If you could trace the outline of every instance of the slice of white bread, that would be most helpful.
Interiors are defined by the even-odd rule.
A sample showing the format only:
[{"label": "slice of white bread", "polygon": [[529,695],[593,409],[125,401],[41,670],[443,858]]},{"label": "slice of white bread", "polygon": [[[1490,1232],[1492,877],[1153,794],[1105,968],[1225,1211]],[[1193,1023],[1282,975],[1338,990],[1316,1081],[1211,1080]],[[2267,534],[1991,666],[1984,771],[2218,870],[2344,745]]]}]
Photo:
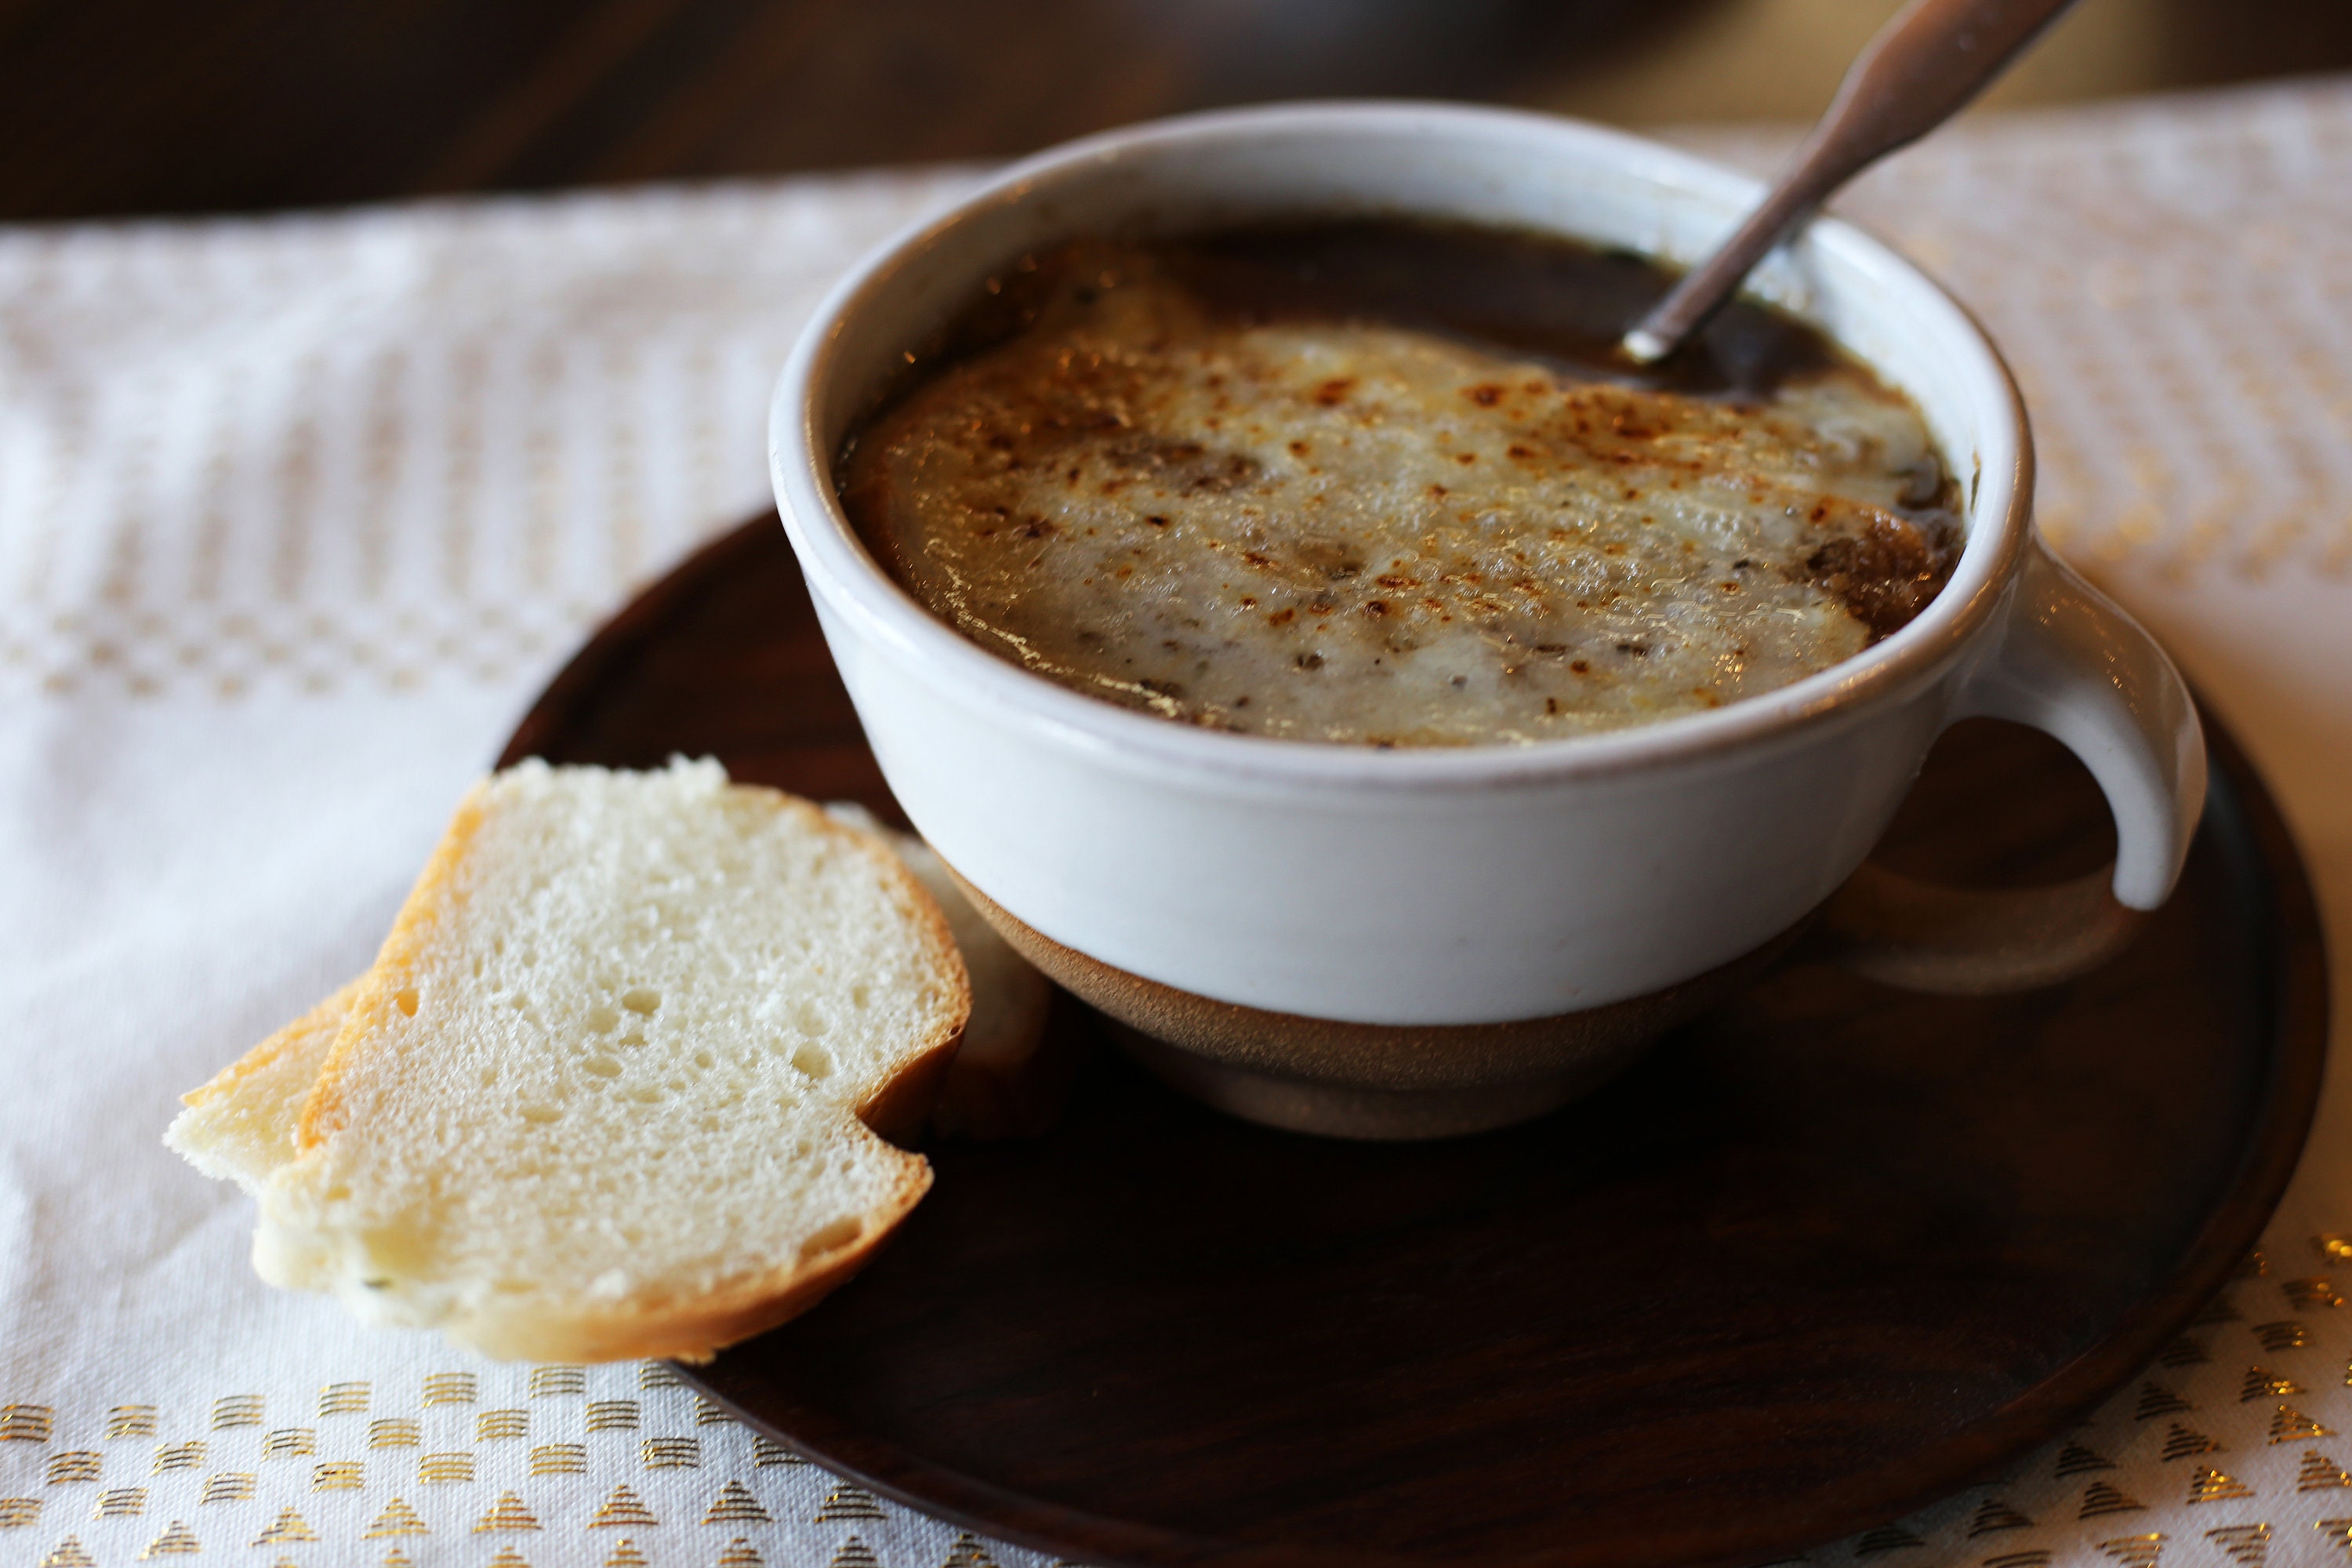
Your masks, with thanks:
[{"label": "slice of white bread", "polygon": [[[779,792],[730,784],[716,763],[678,763],[654,774],[526,763],[484,783],[464,803],[372,968],[355,985],[279,1167],[263,1181],[255,1265],[272,1282],[331,1290],[366,1320],[442,1331],[496,1357],[571,1361],[655,1356],[698,1359],[802,1310],[851,1274],[929,1187],[928,1163],[875,1135],[919,1118],[953,1049],[970,1002],[963,969],[938,906],[882,844]],[[260,1089],[318,1041],[331,1001],[209,1084],[173,1130],[173,1146],[233,1175],[260,1169],[288,1096]]]},{"label": "slice of white bread", "polygon": [[[969,973],[971,1015],[928,1120],[931,1131],[983,1139],[1042,1131],[1058,1109],[1071,1063],[1045,1063],[1041,1052],[1051,1000],[1051,984],[1003,940],[964,897],[941,858],[920,837],[887,827],[859,804],[835,801],[824,808],[835,819],[880,837],[922,882],[945,916]],[[165,1142],[206,1174],[235,1182],[256,1197],[278,1168],[292,1159],[301,1110],[341,1030],[361,983],[354,979],[307,1014],[268,1037],[203,1086],[183,1096],[184,1109],[167,1129]]]},{"label": "slice of white bread", "polygon": [[1053,990],[1049,982],[999,935],[959,889],[944,860],[921,837],[888,827],[856,803],[834,802],[824,807],[834,817],[883,837],[934,897],[948,921],[971,978],[971,1015],[929,1121],[934,1132],[977,1138],[997,1138],[1040,1131],[1054,1120],[1067,1085],[1064,1064],[1041,1055]]}]

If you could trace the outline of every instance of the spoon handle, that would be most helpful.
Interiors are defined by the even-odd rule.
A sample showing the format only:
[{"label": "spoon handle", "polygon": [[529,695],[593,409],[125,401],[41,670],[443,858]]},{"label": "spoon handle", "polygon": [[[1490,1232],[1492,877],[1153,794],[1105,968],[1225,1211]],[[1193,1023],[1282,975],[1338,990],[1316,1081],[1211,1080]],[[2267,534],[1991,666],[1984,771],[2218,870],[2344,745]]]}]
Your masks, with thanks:
[{"label": "spoon handle", "polygon": [[1727,241],[1684,279],[1623,340],[1623,353],[1643,364],[1665,357],[1730,297],[1755,264],[1844,182],[1877,158],[1924,135],[1969,102],[2073,0],[1914,0],[1875,35],[1851,66],[1829,108],[1802,144],[1791,166]]}]

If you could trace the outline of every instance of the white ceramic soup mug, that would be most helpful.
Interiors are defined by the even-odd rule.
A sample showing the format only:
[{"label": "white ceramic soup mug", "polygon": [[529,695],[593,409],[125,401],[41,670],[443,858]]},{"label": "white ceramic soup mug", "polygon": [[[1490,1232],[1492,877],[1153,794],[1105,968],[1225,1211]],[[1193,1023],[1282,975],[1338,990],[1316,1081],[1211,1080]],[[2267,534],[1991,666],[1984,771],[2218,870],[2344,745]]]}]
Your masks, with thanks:
[{"label": "white ceramic soup mug", "polygon": [[[1426,1136],[1498,1124],[1561,1104],[1759,969],[1814,917],[1865,973],[1925,990],[1991,991],[2045,984],[2104,960],[2172,889],[2203,800],[2205,755],[2191,702],[2169,659],[2133,621],[2048,555],[2031,530],[2032,447],[2019,394],[1994,346],[1961,307],[1890,249],[1843,222],[1818,220],[1751,280],[1757,292],[1820,327],[1916,401],[1965,492],[1966,545],[1947,587],[1915,620],[1857,657],[1785,688],[1709,711],[1539,744],[1384,750],[1208,731],[1069,691],[967,641],[898,586],[863,546],[837,500],[834,468],[845,437],[993,271],[1071,237],[1144,236],[1315,215],[1398,215],[1538,230],[1688,263],[1759,198],[1758,184],[1648,141],[1553,117],[1433,104],[1329,103],[1204,114],[1107,133],[1031,158],[868,258],[827,298],[779,380],[769,429],[774,489],[832,651],[891,789],[1000,930],[1057,980],[1129,1026],[1128,1044],[1168,1079],[1233,1111],[1284,1126],[1363,1136]],[[1940,731],[1969,714],[2015,719],[2057,736],[2096,776],[2119,831],[2113,873],[2055,889],[1968,895],[1912,884],[1864,863]]]}]

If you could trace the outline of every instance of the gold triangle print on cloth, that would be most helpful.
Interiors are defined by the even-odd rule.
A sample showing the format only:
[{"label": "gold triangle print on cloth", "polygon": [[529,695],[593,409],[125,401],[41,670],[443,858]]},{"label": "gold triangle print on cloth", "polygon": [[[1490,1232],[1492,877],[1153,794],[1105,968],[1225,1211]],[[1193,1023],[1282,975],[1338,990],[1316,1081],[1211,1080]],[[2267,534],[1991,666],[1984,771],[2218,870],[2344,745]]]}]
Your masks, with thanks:
[{"label": "gold triangle print on cloth", "polygon": [[2200,1467],[2192,1477],[2187,1499],[2191,1505],[2219,1500],[2248,1498],[2255,1495],[2252,1489],[2234,1479],[2210,1467]]},{"label": "gold triangle print on cloth", "polygon": [[649,1568],[648,1560],[632,1540],[624,1537],[604,1562],[603,1568]]},{"label": "gold triangle print on cloth", "polygon": [[329,1461],[313,1466],[310,1484],[312,1491],[364,1490],[363,1465],[358,1461]]},{"label": "gold triangle print on cloth", "polygon": [[1921,1548],[1925,1542],[1900,1526],[1889,1524],[1866,1531],[1856,1543],[1853,1553],[1858,1560],[1888,1552]]},{"label": "gold triangle print on cloth", "polygon": [[314,1428],[293,1427],[272,1430],[265,1435],[262,1443],[263,1458],[296,1458],[315,1454],[318,1436]]},{"label": "gold triangle print on cloth", "polygon": [[549,1364],[533,1367],[527,1379],[527,1391],[530,1397],[551,1397],[583,1394],[585,1391],[586,1374],[585,1366],[572,1364]]},{"label": "gold triangle print on cloth", "polygon": [[68,1536],[39,1561],[38,1568],[96,1568],[95,1561],[76,1538]]},{"label": "gold triangle print on cloth", "polygon": [[247,1500],[256,1493],[257,1478],[250,1472],[223,1472],[207,1477],[199,1500],[205,1504],[227,1503]]},{"label": "gold triangle print on cloth", "polygon": [[2150,1568],[2158,1562],[2168,1538],[2159,1531],[2146,1534],[2116,1538],[2099,1543],[2099,1551],[2126,1568]]},{"label": "gold triangle print on cloth", "polygon": [[403,1550],[396,1546],[387,1551],[378,1568],[416,1568],[414,1560],[408,1557]]},{"label": "gold triangle print on cloth", "polygon": [[2281,1289],[2291,1308],[2297,1310],[2325,1310],[2345,1305],[2344,1298],[2337,1294],[2330,1279],[2321,1276],[2282,1281]]},{"label": "gold triangle print on cloth", "polygon": [[2083,1521],[2131,1511],[2144,1511],[2145,1505],[2106,1482],[2094,1482],[2085,1489],[2077,1518]]},{"label": "gold triangle print on cloth", "polygon": [[428,1530],[425,1521],[402,1498],[394,1496],[363,1533],[362,1539],[375,1539],[427,1534]]},{"label": "gold triangle print on cloth", "polygon": [[957,1536],[941,1568],[996,1568],[996,1564],[975,1536],[964,1531]]},{"label": "gold triangle print on cloth", "polygon": [[595,1515],[589,1521],[587,1528],[613,1528],[627,1526],[656,1526],[659,1522],[632,1489],[625,1484],[617,1485]]},{"label": "gold triangle print on cloth", "polygon": [[33,1497],[0,1498],[0,1530],[28,1527],[36,1523],[44,1500]]},{"label": "gold triangle print on cloth", "polygon": [[91,1511],[91,1518],[98,1519],[138,1516],[143,1512],[147,1499],[146,1489],[140,1487],[125,1487],[108,1489],[99,1494]]},{"label": "gold triangle print on cloth", "polygon": [[2206,1347],[2194,1340],[2183,1336],[2168,1344],[2158,1358],[2158,1364],[2168,1369],[2175,1369],[2208,1363],[2210,1359]]},{"label": "gold triangle print on cloth", "polygon": [[2231,1561],[2246,1568],[2263,1568],[2273,1531],[2268,1523],[2250,1523],[2219,1528],[2207,1531],[2207,1539],[2213,1542]]},{"label": "gold triangle print on cloth", "polygon": [[158,1407],[147,1405],[128,1405],[110,1407],[107,1416],[103,1435],[109,1438],[155,1436],[158,1430]]},{"label": "gold triangle print on cloth", "polygon": [[2066,1479],[2078,1474],[2116,1468],[2115,1462],[2104,1455],[2078,1443],[2069,1442],[2061,1451],[2056,1463],[2055,1474],[2058,1479]]},{"label": "gold triangle print on cloth", "polygon": [[1967,1534],[1970,1540],[1988,1534],[2033,1526],[2033,1520],[1998,1499],[1986,1499],[1971,1518]]},{"label": "gold triangle print on cloth", "polygon": [[478,1381],[474,1373],[460,1372],[429,1373],[423,1379],[421,1402],[427,1406],[447,1404],[470,1405],[478,1398]]},{"label": "gold triangle print on cloth", "polygon": [[1988,1556],[1982,1560],[1982,1568],[2049,1568],[2054,1556],[2052,1551],[2045,1549],[2026,1549]]},{"label": "gold triangle print on cloth", "polygon": [[261,1426],[265,1405],[263,1396],[257,1394],[226,1395],[215,1401],[212,1408],[211,1426],[214,1431]]},{"label": "gold triangle print on cloth", "polygon": [[707,1526],[726,1522],[772,1522],[772,1516],[740,1481],[730,1480],[719,1492],[703,1517],[702,1522]]},{"label": "gold triangle print on cloth", "polygon": [[2340,1488],[2352,1488],[2352,1477],[2331,1458],[2315,1449],[2306,1451],[2296,1478],[2296,1490],[2302,1492]]},{"label": "gold triangle print on cloth", "polygon": [[2222,1451],[2223,1446],[2206,1435],[2176,1423],[2170,1425],[2161,1453],[2161,1458],[2167,1462],[2197,1455]]},{"label": "gold triangle print on cloth", "polygon": [[609,1430],[633,1430],[638,1427],[640,1421],[640,1404],[634,1400],[602,1400],[590,1402],[586,1407],[586,1427],[590,1433]]},{"label": "gold triangle print on cloth", "polygon": [[700,1468],[699,1439],[690,1436],[645,1438],[640,1445],[642,1464],[647,1470]]},{"label": "gold triangle print on cloth", "polygon": [[23,1441],[43,1444],[51,1441],[54,1426],[54,1408],[47,1406],[21,1404],[9,1404],[0,1406],[0,1442]]},{"label": "gold triangle print on cloth", "polygon": [[2276,1375],[2259,1366],[2250,1366],[2241,1385],[2240,1398],[2242,1403],[2308,1392],[2305,1388],[2287,1378]]},{"label": "gold triangle print on cloth", "polygon": [[321,1418],[336,1415],[363,1414],[368,1406],[371,1395],[371,1384],[364,1381],[331,1384],[321,1388],[317,1412]]},{"label": "gold triangle print on cloth", "polygon": [[423,1454],[418,1459],[417,1477],[420,1485],[469,1484],[475,1479],[476,1458],[470,1451],[452,1450]]},{"label": "gold triangle print on cloth", "polygon": [[192,1440],[179,1444],[164,1446],[156,1450],[151,1463],[151,1473],[159,1475],[186,1469],[199,1469],[203,1468],[207,1452],[207,1446],[203,1440]]},{"label": "gold triangle print on cloth", "polygon": [[552,1366],[533,1366],[527,1387],[532,1399],[562,1399],[563,1394],[584,1394],[588,1390],[588,1368],[552,1363]]},{"label": "gold triangle print on cloth", "polygon": [[2269,1441],[2274,1445],[2337,1435],[2334,1431],[2289,1405],[2280,1405],[2277,1408],[2269,1428]]},{"label": "gold triangle print on cloth", "polygon": [[873,1551],[858,1537],[853,1534],[842,1544],[829,1563],[828,1568],[882,1568]]},{"label": "gold triangle print on cloth", "polygon": [[501,1492],[491,1509],[473,1525],[473,1533],[538,1531],[542,1527],[517,1493],[509,1490]]},{"label": "gold triangle print on cloth", "polygon": [[486,1568],[530,1568],[530,1564],[512,1545],[501,1547],[493,1554]]},{"label": "gold triangle print on cloth", "polygon": [[420,1422],[413,1417],[388,1417],[373,1421],[369,1426],[366,1441],[370,1449],[421,1447],[422,1432]]},{"label": "gold triangle print on cloth", "polygon": [[876,1499],[862,1489],[847,1482],[834,1489],[814,1517],[812,1522],[828,1522],[845,1520],[882,1520],[885,1516]]},{"label": "gold triangle print on cloth", "polygon": [[199,1554],[202,1550],[201,1543],[191,1529],[183,1521],[173,1521],[166,1531],[146,1545],[137,1555],[141,1562],[173,1556]]},{"label": "gold triangle print on cloth", "polygon": [[274,1522],[260,1532],[250,1543],[255,1546],[297,1542],[316,1542],[319,1538],[299,1512],[290,1506],[283,1509]]},{"label": "gold triangle print on cloth", "polygon": [[2142,1421],[2195,1408],[2190,1402],[2170,1390],[2151,1382],[2143,1384],[2135,1409],[2135,1418]]},{"label": "gold triangle print on cloth", "polygon": [[721,1552],[714,1568],[765,1568],[764,1563],[757,1551],[747,1538],[739,1537],[730,1541]]},{"label": "gold triangle print on cloth", "polygon": [[95,1450],[68,1450],[53,1455],[48,1460],[44,1470],[46,1484],[52,1486],[93,1482],[99,1479],[103,1468],[104,1455]]},{"label": "gold triangle print on cloth", "polygon": [[588,1466],[584,1445],[563,1443],[536,1446],[530,1450],[529,1471],[534,1477],[551,1475],[584,1473]]},{"label": "gold triangle print on cloth", "polygon": [[2254,1331],[2257,1342],[2265,1352],[2275,1353],[2284,1351],[2305,1348],[2309,1342],[2307,1328],[2301,1321],[2290,1319],[2257,1325]]},{"label": "gold triangle print on cloth", "polygon": [[475,1434],[477,1441],[498,1441],[518,1439],[527,1436],[529,1426],[529,1412],[523,1408],[482,1411],[476,1416]]}]

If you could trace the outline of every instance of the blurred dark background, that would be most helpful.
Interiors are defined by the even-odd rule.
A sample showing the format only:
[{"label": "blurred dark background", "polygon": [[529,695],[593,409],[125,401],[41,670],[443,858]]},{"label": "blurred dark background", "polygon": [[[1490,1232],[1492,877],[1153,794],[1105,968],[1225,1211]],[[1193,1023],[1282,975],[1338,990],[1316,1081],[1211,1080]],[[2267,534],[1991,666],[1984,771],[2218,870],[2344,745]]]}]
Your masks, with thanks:
[{"label": "blurred dark background", "polygon": [[[1381,94],[1458,97],[1545,107],[1623,123],[1811,117],[1855,48],[1895,7],[1895,0],[0,0],[0,220],[268,209],[447,193],[756,174],[1014,153],[1113,123],[1213,105],[1282,97]],[[2011,107],[2352,68],[2352,2],[2334,0],[2084,0],[1991,100]]]}]

